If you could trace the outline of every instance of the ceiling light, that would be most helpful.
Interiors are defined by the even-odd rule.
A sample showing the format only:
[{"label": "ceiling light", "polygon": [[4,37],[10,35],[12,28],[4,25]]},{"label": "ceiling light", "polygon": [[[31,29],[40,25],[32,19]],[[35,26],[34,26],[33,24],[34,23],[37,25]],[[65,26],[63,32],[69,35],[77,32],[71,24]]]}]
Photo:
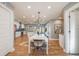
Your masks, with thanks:
[{"label": "ceiling light", "polygon": [[23,18],[26,18],[26,16],[23,16]]},{"label": "ceiling light", "polygon": [[44,17],[46,17],[45,15]]},{"label": "ceiling light", "polygon": [[35,17],[35,15],[32,15],[32,17]]},{"label": "ceiling light", "polygon": [[30,9],[31,7],[32,6],[28,6],[26,7]]},{"label": "ceiling light", "polygon": [[48,6],[48,9],[51,9],[51,6]]}]

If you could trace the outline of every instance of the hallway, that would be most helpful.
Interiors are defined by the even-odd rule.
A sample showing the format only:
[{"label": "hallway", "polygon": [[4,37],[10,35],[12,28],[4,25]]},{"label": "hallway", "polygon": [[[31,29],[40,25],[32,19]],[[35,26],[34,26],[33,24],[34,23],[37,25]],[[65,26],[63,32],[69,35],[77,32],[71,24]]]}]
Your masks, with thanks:
[{"label": "hallway", "polygon": [[[21,36],[15,39],[15,45],[14,43],[15,51],[8,53],[7,56],[28,56],[28,39],[27,35],[24,35],[22,38]],[[49,56],[65,56],[66,55],[63,50],[59,45],[59,44],[58,40],[49,40],[49,45],[48,52],[49,50],[48,55]],[[37,56],[41,56],[43,54],[40,53],[39,55],[38,52],[34,52],[34,53],[30,55]],[[45,54],[45,56],[46,56],[46,55]]]},{"label": "hallway", "polygon": [[1,42],[0,45],[0,55],[2,56],[6,56],[4,55],[9,56],[66,56],[70,54],[74,54],[74,55],[79,53],[79,22],[78,24],[79,20],[79,3],[65,2],[12,2],[8,3],[6,2],[2,2],[4,3],[0,3],[0,34],[1,34],[0,37],[1,38],[0,41]]}]

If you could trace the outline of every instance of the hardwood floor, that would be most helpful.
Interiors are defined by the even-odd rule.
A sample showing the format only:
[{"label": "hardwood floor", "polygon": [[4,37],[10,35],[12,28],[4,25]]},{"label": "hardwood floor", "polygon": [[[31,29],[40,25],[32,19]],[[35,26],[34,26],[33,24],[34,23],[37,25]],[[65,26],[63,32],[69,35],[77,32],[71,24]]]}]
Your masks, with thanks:
[{"label": "hardwood floor", "polygon": [[59,46],[59,41],[57,40],[49,40],[49,46],[48,44],[49,47],[48,48],[49,56],[53,56],[51,55],[56,56],[64,56],[68,54],[64,53],[63,49]]},{"label": "hardwood floor", "polygon": [[[24,35],[24,36],[16,38],[14,43],[15,51],[8,53],[7,56],[28,56],[28,39],[27,35]],[[48,51],[48,56],[64,56],[68,54],[65,54],[63,50],[59,45],[59,44],[58,40],[49,40]],[[34,56],[35,55],[36,56],[40,56],[38,55],[42,56],[47,54],[40,53],[43,51],[38,51],[40,52],[36,51],[34,52],[33,50],[34,55],[32,54],[30,54]]]},{"label": "hardwood floor", "polygon": [[32,50],[31,51],[30,57],[31,56],[46,56],[46,51],[45,50],[41,50],[34,49]]},{"label": "hardwood floor", "polygon": [[24,36],[17,37],[14,42],[15,51],[11,52],[6,55],[10,56],[24,56],[28,55],[28,45],[27,47],[28,43],[28,38],[25,34]]}]

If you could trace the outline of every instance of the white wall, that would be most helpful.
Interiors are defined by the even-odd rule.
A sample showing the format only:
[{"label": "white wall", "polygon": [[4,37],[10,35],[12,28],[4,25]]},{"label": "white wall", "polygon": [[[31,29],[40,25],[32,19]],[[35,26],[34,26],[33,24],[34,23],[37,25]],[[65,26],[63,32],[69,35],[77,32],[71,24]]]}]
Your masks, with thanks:
[{"label": "white wall", "polygon": [[46,25],[48,26],[49,34],[49,39],[54,40],[52,39],[57,40],[58,39],[58,35],[56,33],[55,35],[54,28],[55,21],[51,21]]},{"label": "white wall", "polygon": [[14,16],[12,11],[6,7],[4,5],[0,4],[0,55],[6,55],[6,54],[14,49],[13,44],[14,46],[14,38],[13,25]]}]

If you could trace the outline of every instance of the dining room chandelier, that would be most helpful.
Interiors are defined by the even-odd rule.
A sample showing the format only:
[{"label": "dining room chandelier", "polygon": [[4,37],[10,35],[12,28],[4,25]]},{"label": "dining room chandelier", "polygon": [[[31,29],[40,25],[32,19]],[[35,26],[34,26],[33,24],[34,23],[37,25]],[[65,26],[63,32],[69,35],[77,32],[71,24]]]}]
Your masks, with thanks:
[{"label": "dining room chandelier", "polygon": [[38,26],[41,25],[40,20],[40,11],[37,12],[38,15],[37,18],[38,16],[37,20],[37,24]]}]

